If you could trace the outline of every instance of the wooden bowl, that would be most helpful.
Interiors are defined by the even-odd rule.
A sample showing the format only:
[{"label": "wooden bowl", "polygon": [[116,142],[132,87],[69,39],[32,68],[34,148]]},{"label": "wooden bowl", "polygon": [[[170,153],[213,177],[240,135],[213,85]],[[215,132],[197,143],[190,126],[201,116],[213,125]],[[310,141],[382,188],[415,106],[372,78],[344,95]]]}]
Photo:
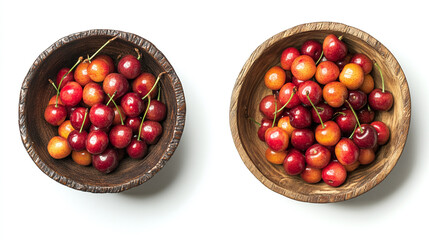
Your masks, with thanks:
[{"label": "wooden bowl", "polygon": [[[29,155],[40,169],[51,178],[69,187],[79,190],[98,193],[111,192],[120,192],[142,184],[156,174],[168,161],[177,147],[184,129],[186,108],[185,99],[181,83],[173,68],[166,58],[152,43],[141,37],[134,34],[115,30],[97,29],[75,33],[60,39],[40,54],[33,64],[23,82],[20,93],[19,112],[19,124],[22,141]],[[168,110],[167,117],[162,123],[163,133],[158,143],[150,147],[148,154],[144,159],[138,160],[127,158],[123,159],[116,170],[108,174],[104,174],[98,171],[93,167],[78,166],[70,157],[59,160],[54,159],[47,153],[47,144],[51,137],[58,135],[57,128],[50,125],[44,120],[44,110],[50,98],[56,92],[47,79],[54,79],[59,69],[65,66],[72,67],[80,56],[91,55],[108,40],[117,35],[119,37],[104,48],[100,53],[110,55],[114,60],[120,55],[135,53],[134,48],[138,48],[142,54],[142,70],[150,72],[156,76],[161,72],[166,71],[160,82],[162,90],[161,99],[166,105]]]},{"label": "wooden bowl", "polygon": [[[403,150],[407,137],[410,122],[411,110],[410,94],[406,78],[399,64],[389,50],[378,41],[368,34],[358,29],[340,23],[324,22],[317,22],[297,26],[277,34],[262,43],[251,55],[243,67],[237,79],[232,93],[230,107],[230,128],[237,149],[244,163],[253,175],[267,187],[280,194],[299,201],[321,203],[343,201],[360,195],[371,189],[383,180],[390,172],[397,162]],[[323,42],[324,37],[331,33],[338,36],[343,35],[343,40],[348,46],[350,52],[362,52],[378,62],[383,72],[386,89],[392,92],[394,99],[394,105],[390,111],[376,114],[376,119],[385,122],[391,130],[391,136],[387,145],[381,147],[376,156],[376,160],[369,165],[360,167],[348,175],[346,182],[339,187],[335,188],[327,185],[323,181],[317,184],[307,184],[298,176],[290,176],[285,173],[282,165],[273,165],[265,159],[266,144],[257,137],[258,127],[250,118],[260,121],[262,115],[259,111],[259,102],[265,96],[271,93],[264,85],[263,76],[270,67],[279,64],[281,52],[288,47],[300,47],[306,40],[313,39]],[[381,87],[381,78],[377,71],[372,71],[376,87]]]}]

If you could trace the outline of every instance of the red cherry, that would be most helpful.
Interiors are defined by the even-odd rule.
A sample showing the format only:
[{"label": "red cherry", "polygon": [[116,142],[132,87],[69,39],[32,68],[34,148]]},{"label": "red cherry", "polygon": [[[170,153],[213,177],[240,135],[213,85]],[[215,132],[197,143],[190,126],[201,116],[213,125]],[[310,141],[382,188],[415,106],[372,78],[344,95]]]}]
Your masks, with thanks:
[{"label": "red cherry", "polygon": [[116,169],[118,167],[119,163],[119,156],[117,150],[116,150],[112,148],[108,148],[101,153],[92,156],[92,165],[99,171],[105,173],[109,173]]},{"label": "red cherry", "polygon": [[93,106],[92,106],[89,112],[89,116],[90,122],[94,125],[99,128],[104,128],[108,127],[113,123],[114,117],[114,113],[113,109],[103,104],[98,103]]},{"label": "red cherry", "polygon": [[61,89],[60,94],[61,100],[65,106],[74,106],[76,105],[82,100],[83,92],[81,85],[74,81],[72,81],[68,83]]},{"label": "red cherry", "polygon": [[100,130],[96,130],[88,133],[86,140],[85,146],[87,151],[92,154],[99,154],[103,152],[107,148],[109,143],[109,139],[107,133],[104,132]]},{"label": "red cherry", "polygon": [[148,149],[147,145],[144,141],[140,140],[136,140],[138,139],[135,137],[134,137],[129,144],[126,149],[127,154],[132,158],[136,159],[140,159],[147,155]]},{"label": "red cherry", "polygon": [[282,53],[280,59],[281,67],[286,70],[291,70],[291,66],[293,61],[299,56],[300,56],[300,52],[296,48],[292,47],[288,47],[290,48],[286,48]]},{"label": "red cherry", "polygon": [[131,55],[125,55],[125,56],[121,58],[118,64],[118,72],[125,76],[128,79],[133,79],[137,77],[141,72],[141,66],[140,62],[135,56]]},{"label": "red cherry", "polygon": [[305,166],[305,156],[299,151],[295,149],[291,149],[288,153],[284,161],[283,165],[285,172],[289,175],[297,175],[301,173],[304,170]]},{"label": "red cherry", "polygon": [[271,127],[273,128],[268,128],[265,133],[265,141],[270,149],[277,152],[285,150],[288,146],[289,142],[289,137],[285,130],[284,130],[279,127]]},{"label": "red cherry", "polygon": [[52,104],[47,106],[44,112],[44,117],[46,121],[50,124],[54,126],[58,126],[62,124],[60,123],[63,123],[67,116],[67,110],[65,106],[58,104],[56,107],[55,104]]},{"label": "red cherry", "polygon": [[370,124],[376,129],[377,133],[377,143],[378,145],[382,145],[386,144],[390,137],[390,131],[386,124],[380,121],[375,121]]},{"label": "red cherry", "polygon": [[[62,89],[68,82],[73,81],[74,81],[74,74],[72,70],[69,74],[67,74],[70,70],[71,69],[66,67],[61,69],[60,69],[58,73],[57,72],[56,81],[56,86],[60,86],[60,89]],[[63,80],[63,77],[66,73],[67,75]],[[61,82],[61,86],[60,84]]]},{"label": "red cherry", "polygon": [[347,172],[344,166],[337,162],[333,161],[332,160],[322,171],[322,178],[325,183],[329,185],[334,187],[338,187],[339,186],[345,182],[347,176]]}]

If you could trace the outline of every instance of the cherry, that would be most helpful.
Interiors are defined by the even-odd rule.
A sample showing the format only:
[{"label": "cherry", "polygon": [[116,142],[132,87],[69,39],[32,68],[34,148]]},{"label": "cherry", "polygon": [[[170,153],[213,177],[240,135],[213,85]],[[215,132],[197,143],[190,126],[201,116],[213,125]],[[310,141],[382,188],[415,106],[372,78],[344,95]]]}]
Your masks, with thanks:
[{"label": "cherry", "polygon": [[60,105],[64,105],[62,102],[60,97],[58,97],[58,103],[57,100],[57,96],[55,95],[51,97],[47,105],[56,104]]},{"label": "cherry", "polygon": [[154,89],[150,94],[149,96],[153,99],[156,97],[157,93],[158,86],[155,86],[156,79],[154,75],[150,73],[146,72],[142,72],[132,83],[132,88],[133,92],[137,93],[141,96],[139,97],[144,97],[153,87]]},{"label": "cherry", "polygon": [[52,158],[57,159],[61,159],[66,157],[70,154],[72,150],[69,145],[66,139],[60,136],[53,136],[48,143],[47,148],[49,154]]},{"label": "cherry", "polygon": [[311,105],[310,101],[314,104],[318,104],[322,99],[322,88],[316,82],[312,81],[307,81],[303,83],[302,83],[299,87],[297,94],[301,103],[305,105],[305,106],[309,106]]},{"label": "cherry", "polygon": [[340,72],[340,71],[338,67],[334,62],[329,61],[320,62],[316,69],[315,77],[318,83],[322,84],[326,84],[333,81],[337,80],[339,76]]},{"label": "cherry", "polygon": [[70,117],[71,125],[72,125],[74,129],[80,129],[82,126],[83,124],[83,129],[85,130],[89,128],[91,123],[90,122],[88,118],[85,118],[85,114],[87,110],[87,108],[81,107],[77,107],[71,112]]},{"label": "cherry", "polygon": [[258,136],[261,141],[265,141],[265,133],[267,129],[272,127],[273,123],[273,120],[265,117],[261,120],[260,127],[258,129]]},{"label": "cherry", "polygon": [[99,103],[91,107],[90,111],[89,112],[89,116],[90,122],[94,125],[99,128],[104,128],[108,127],[112,124],[114,117],[114,113],[113,109],[103,104]]},{"label": "cherry", "polygon": [[[292,133],[295,129],[291,124],[290,122],[290,118],[289,116],[285,116],[281,118],[280,118],[277,125],[279,127],[286,131],[289,137],[290,135],[291,137]],[[271,123],[272,125],[272,122]]]},{"label": "cherry", "polygon": [[281,67],[277,66],[273,66],[275,67],[271,67],[266,73],[264,77],[264,82],[266,87],[272,90],[278,90],[283,86],[286,81],[286,74],[284,70]]},{"label": "cherry", "polygon": [[309,128],[312,122],[311,112],[308,109],[301,105],[298,105],[290,110],[290,122],[293,127],[298,128]]},{"label": "cherry", "polygon": [[149,120],[157,121],[159,122],[165,119],[167,114],[167,112],[166,105],[160,101],[156,100],[152,100],[150,103],[150,105],[148,107],[148,111],[146,117]]},{"label": "cherry", "polygon": [[119,73],[110,73],[110,74],[106,76],[103,82],[103,89],[106,94],[112,95],[116,92],[115,97],[114,95],[113,100],[119,99],[121,97],[127,93],[129,89],[129,84],[125,76]]},{"label": "cherry", "polygon": [[299,98],[297,94],[295,94],[298,89],[297,85],[289,82],[289,83],[284,84],[280,90],[279,89],[279,94],[278,98],[280,103],[280,106],[284,106],[287,108],[292,108],[297,106],[301,103]]},{"label": "cherry", "polygon": [[138,54],[137,58],[134,56],[130,54],[123,56],[118,63],[118,72],[125,76],[128,79],[133,79],[137,77],[141,72],[141,65],[140,61],[141,55],[137,48],[136,47],[137,56]]},{"label": "cherry", "polygon": [[86,84],[84,88],[83,89],[82,97],[83,101],[86,105],[90,107],[98,103],[103,103],[105,98],[105,94],[103,91],[102,87],[98,84],[94,82],[89,82],[91,83]]},{"label": "cherry", "polygon": [[322,171],[321,169],[313,168],[306,166],[304,170],[301,172],[300,176],[305,182],[313,184],[316,183],[320,182],[322,178]]},{"label": "cherry", "polygon": [[276,152],[278,151],[274,151],[270,148],[267,148],[265,152],[265,157],[270,163],[277,164],[283,164],[285,158],[287,154],[287,152],[286,151],[282,151]]},{"label": "cherry", "polygon": [[289,137],[286,132],[286,131],[278,127],[271,127],[266,130],[265,135],[265,142],[267,143],[268,147],[274,151],[284,151],[288,147],[289,141]]},{"label": "cherry", "polygon": [[284,160],[283,165],[285,172],[289,175],[297,175],[301,173],[305,168],[305,156],[299,151],[295,149],[291,149]]},{"label": "cherry", "polygon": [[117,150],[116,150],[112,148],[108,148],[101,153],[92,156],[92,165],[99,171],[103,173],[109,173],[116,169],[119,163],[119,158]]},{"label": "cherry", "polygon": [[139,94],[133,92],[129,92],[123,96],[121,100],[121,104],[120,104],[125,114],[129,117],[136,117],[142,113],[145,107],[144,105],[145,105]]},{"label": "cherry", "polygon": [[375,128],[375,129],[377,132],[377,143],[378,145],[382,145],[386,144],[390,137],[390,131],[386,124],[380,121],[375,121],[370,124]]},{"label": "cherry", "polygon": [[308,80],[312,78],[316,72],[316,65],[313,59],[309,56],[305,55],[301,55],[296,58],[295,59],[292,63],[291,69],[292,75],[301,80]]},{"label": "cherry", "polygon": [[125,121],[125,125],[131,128],[133,133],[135,134],[138,133],[140,124],[141,124],[141,119],[138,117],[127,117]]},{"label": "cherry", "polygon": [[73,81],[69,82],[61,89],[60,94],[61,99],[62,103],[66,106],[74,106],[78,104],[82,99],[83,94],[82,87],[77,82]]},{"label": "cherry", "polygon": [[58,128],[58,132],[59,136],[63,137],[63,138],[67,139],[68,135],[74,130],[75,130],[71,124],[70,120],[65,120]]},{"label": "cherry", "polygon": [[91,79],[88,75],[87,68],[88,70],[89,62],[87,61],[83,61],[77,66],[75,71],[74,72],[74,77],[75,81],[79,83],[82,86],[84,86],[89,83],[93,81]]},{"label": "cherry", "polygon": [[356,145],[357,146],[362,149],[367,148],[372,148],[376,146],[377,142],[377,132],[375,128],[372,125],[368,124],[362,124],[360,127],[355,130],[353,137],[353,141]]},{"label": "cherry", "polygon": [[342,36],[338,37],[338,38],[333,34],[328,34],[330,35],[326,36],[323,42],[322,49],[323,49],[323,53],[327,60],[334,62],[344,59],[346,57],[348,50],[346,45],[340,40],[342,40]]},{"label": "cherry", "polygon": [[359,157],[358,160],[360,164],[365,165],[372,163],[375,159],[375,153],[373,149],[360,149]]},{"label": "cherry", "polygon": [[148,144],[154,144],[158,141],[161,136],[163,130],[162,126],[159,122],[147,120],[147,121],[142,122],[141,133],[141,138]]},{"label": "cherry", "polygon": [[144,141],[140,140],[137,140],[137,138],[135,136],[131,141],[129,145],[126,147],[126,151],[127,153],[130,157],[136,159],[140,159],[147,155],[148,149],[147,145]]},{"label": "cherry", "polygon": [[321,124],[316,127],[315,132],[315,138],[318,143],[324,146],[334,146],[337,144],[341,137],[341,131],[338,125],[333,121],[328,121],[323,124],[324,125]]},{"label": "cherry", "polygon": [[359,154],[359,149],[351,139],[347,138],[343,138],[336,144],[335,149],[335,154],[339,162],[344,165],[348,165],[352,164],[356,161],[358,160]]},{"label": "cherry", "polygon": [[297,78],[294,76],[292,76],[292,83],[295,84],[296,87],[299,87],[301,83],[306,82],[303,80],[301,80]]},{"label": "cherry", "polygon": [[[367,96],[364,92],[357,90],[350,90],[348,93],[348,97],[347,99],[350,103],[354,110],[358,110],[363,108],[367,103]],[[346,107],[349,107],[347,104]]]},{"label": "cherry", "polygon": [[130,127],[123,125],[115,125],[110,131],[109,136],[109,140],[111,144],[115,147],[119,149],[127,147],[130,143],[133,135],[132,129]]},{"label": "cherry", "polygon": [[88,135],[88,133],[87,132],[83,130],[85,123],[86,118],[88,113],[87,109],[85,112],[84,119],[82,122],[81,127],[80,126],[79,130],[74,130],[68,135],[67,140],[71,148],[76,151],[81,151],[85,149],[86,147],[86,139]]},{"label": "cherry", "polygon": [[109,139],[107,133],[103,131],[99,130],[94,130],[96,131],[90,131],[87,136],[85,145],[88,152],[92,154],[99,154],[103,152],[107,148],[109,143]]},{"label": "cherry", "polygon": [[344,166],[341,164],[335,161],[331,161],[322,171],[322,178],[325,183],[331,186],[336,187],[342,185],[345,181],[347,177],[347,172]]},{"label": "cherry", "polygon": [[[274,119],[274,117],[280,117],[282,113],[282,111],[278,111],[282,108],[278,99],[276,99],[274,95],[266,95],[261,101],[259,105],[259,109],[262,114],[269,119]],[[278,112],[275,114],[276,110]]]},{"label": "cherry", "polygon": [[310,39],[312,40],[308,40],[302,44],[300,51],[301,54],[310,56],[315,62],[318,61],[322,53],[322,44],[316,40]]},{"label": "cherry", "polygon": [[331,159],[331,152],[325,147],[319,144],[314,144],[307,149],[305,153],[306,161],[308,167],[321,169],[328,165]]},{"label": "cherry", "polygon": [[370,74],[366,74],[364,77],[364,79],[363,83],[359,89],[361,91],[365,93],[366,94],[370,94],[370,93],[374,88],[374,82],[373,78]]},{"label": "cherry", "polygon": [[83,151],[72,151],[72,152],[71,156],[73,161],[78,164],[83,166],[87,166],[91,164],[92,162],[92,154],[85,150],[81,150]]},{"label": "cherry", "polygon": [[106,61],[108,64],[109,68],[109,72],[114,72],[115,70],[115,65],[113,60],[110,56],[103,54],[101,55],[99,55],[95,58],[100,59],[102,59]]},{"label": "cherry", "polygon": [[372,91],[371,92],[368,97],[368,102],[372,109],[380,111],[389,111],[393,104],[393,96],[390,92],[386,91],[382,92],[384,90],[377,88]]},{"label": "cherry", "polygon": [[95,82],[103,82],[103,81],[108,74],[111,73],[111,67],[110,63],[103,58],[98,58],[98,57],[93,60],[89,64],[87,69],[87,73],[91,80]]},{"label": "cherry", "polygon": [[333,117],[334,113],[334,111],[332,107],[325,103],[321,102],[320,103],[316,105],[316,109],[312,108],[311,111],[312,118],[313,122],[320,124],[321,122],[319,118],[320,117],[323,122],[329,121]]},{"label": "cherry", "polygon": [[117,125],[121,124],[126,121],[126,116],[121,106],[116,106],[111,109],[114,111],[114,118],[112,124],[113,125]]},{"label": "cherry", "polygon": [[299,150],[304,151],[308,149],[309,147],[313,145],[315,137],[314,136],[314,132],[309,129],[296,129],[292,132],[291,137],[291,143],[294,148]]},{"label": "cherry", "polygon": [[346,134],[350,134],[354,131],[357,124],[357,121],[353,114],[354,113],[350,110],[348,109],[340,112],[337,113],[339,113],[335,120],[335,121],[339,127],[342,133]]},{"label": "cherry", "polygon": [[111,128],[111,126],[104,128],[100,128],[92,124],[91,124],[89,128],[89,132],[95,131],[99,130],[105,132],[105,133],[109,133],[109,132]]},{"label": "cherry", "polygon": [[355,53],[350,60],[351,63],[355,63],[361,66],[364,72],[364,74],[368,74],[372,71],[373,65],[373,63],[369,57],[363,53]]},{"label": "cherry", "polygon": [[344,66],[348,64],[348,62],[349,64],[352,57],[352,55],[351,54],[347,54],[346,57],[341,60],[336,61],[335,63],[338,67],[340,72],[343,70]]},{"label": "cherry", "polygon": [[280,59],[281,67],[285,70],[291,70],[292,63],[299,55],[300,57],[300,53],[297,48],[291,47],[287,48],[282,52]]},{"label": "cherry", "polygon": [[346,87],[343,83],[336,81],[332,81],[334,82],[330,82],[324,86],[322,91],[323,98],[330,106],[335,108],[339,107],[343,105],[348,96],[348,91]]},{"label": "cherry", "polygon": [[54,104],[50,104],[52,105],[49,105],[45,108],[44,115],[45,120],[50,124],[54,126],[58,126],[62,124],[65,120],[67,116],[67,110],[65,106],[58,104],[57,106]]},{"label": "cherry", "polygon": [[339,81],[345,85],[349,90],[355,90],[359,89],[362,85],[364,81],[364,77],[365,75],[363,71],[361,66],[355,63],[349,63],[344,66],[339,76]]},{"label": "cherry", "polygon": [[74,81],[74,74],[72,70],[70,68],[64,67],[65,68],[61,68],[57,74],[56,79],[56,86],[59,86],[60,89],[68,83],[68,82],[73,81]]},{"label": "cherry", "polygon": [[375,116],[375,113],[368,105],[365,109],[365,107],[358,111],[357,113],[358,119],[360,123],[370,123],[374,120]]}]

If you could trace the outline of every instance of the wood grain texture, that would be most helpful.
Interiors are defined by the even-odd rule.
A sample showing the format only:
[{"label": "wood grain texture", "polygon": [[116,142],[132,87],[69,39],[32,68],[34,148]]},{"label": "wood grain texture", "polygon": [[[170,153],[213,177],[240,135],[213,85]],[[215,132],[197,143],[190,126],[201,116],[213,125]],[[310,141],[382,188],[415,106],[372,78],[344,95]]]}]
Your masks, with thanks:
[{"label": "wood grain texture", "polygon": [[[42,52],[31,67],[22,84],[19,105],[19,125],[22,141],[28,153],[37,166],[47,175],[60,183],[75,189],[85,191],[97,193],[117,193],[139,185],[147,181],[163,168],[174,152],[178,145],[184,129],[186,110],[185,98],[181,83],[173,68],[164,55],[152,43],[141,37],[134,34],[115,30],[96,29],[75,33],[60,39]],[[92,55],[95,51],[109,39],[118,34],[118,38],[105,47],[101,53],[111,56],[115,60],[119,55],[134,54],[134,48],[138,48],[142,54],[142,67],[144,71],[151,72],[156,76],[163,71],[167,72],[160,81],[162,89],[161,94],[161,99],[166,105],[168,110],[167,117],[162,123],[164,131],[158,143],[149,148],[149,153],[144,159],[138,160],[128,158],[121,160],[119,166],[114,172],[107,174],[100,173],[94,167],[85,167],[75,164],[70,157],[60,160],[52,159],[47,151],[47,144],[50,138],[57,134],[57,128],[48,124],[43,117],[44,109],[50,97],[54,95],[55,91],[48,81],[49,78],[54,79],[58,70],[63,66],[72,67],[80,56]]]},{"label": "wood grain texture", "polygon": [[[409,89],[405,75],[396,59],[386,47],[367,33],[355,28],[340,23],[326,22],[316,22],[297,26],[277,34],[262,43],[251,55],[244,65],[237,79],[231,96],[230,111],[230,123],[231,133],[237,149],[244,163],[251,173],[267,187],[276,192],[293,199],[306,202],[321,203],[343,201],[361,195],[374,187],[388,175],[396,164],[402,152],[406,142],[411,116],[411,102]],[[281,52],[288,47],[300,47],[306,40],[313,39],[323,42],[324,37],[331,33],[343,36],[343,40],[348,46],[350,52],[361,52],[365,53],[378,63],[382,69],[385,80],[385,88],[392,92],[394,97],[394,105],[390,111],[376,114],[376,119],[385,122],[391,130],[391,138],[387,145],[380,148],[377,154],[375,162],[367,166],[362,166],[350,174],[342,186],[335,188],[331,187],[324,183],[312,184],[305,183],[299,176],[290,176],[285,173],[282,166],[270,164],[265,158],[266,144],[258,139],[257,134],[258,126],[248,119],[250,117],[259,121],[263,118],[258,108],[261,98],[271,93],[264,85],[263,76],[269,68],[279,63]],[[377,71],[372,71],[376,87],[381,87],[381,78]]]}]

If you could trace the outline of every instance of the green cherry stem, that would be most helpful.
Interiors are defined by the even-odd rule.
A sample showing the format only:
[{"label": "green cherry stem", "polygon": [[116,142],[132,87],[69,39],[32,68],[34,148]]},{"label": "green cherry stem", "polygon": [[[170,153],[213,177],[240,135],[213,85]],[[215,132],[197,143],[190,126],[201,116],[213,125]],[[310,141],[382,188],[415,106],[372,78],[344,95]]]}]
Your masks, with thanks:
[{"label": "green cherry stem", "polygon": [[109,94],[107,94],[109,98],[108,102],[106,104],[107,107],[111,101],[112,101],[114,96],[116,95],[117,91],[115,91],[111,97]]},{"label": "green cherry stem", "polygon": [[350,138],[351,140],[354,135],[356,129],[358,125],[356,123],[354,129],[352,133],[349,137],[349,140]]},{"label": "green cherry stem", "polygon": [[159,81],[162,76],[163,75],[167,73],[168,72],[161,72],[158,76],[155,82],[155,83],[148,93],[143,97],[142,98],[143,101],[146,97],[150,96],[149,95],[153,90]]},{"label": "green cherry stem", "polygon": [[361,126],[358,118],[352,106],[349,102],[348,100],[345,100],[349,106],[356,119],[358,125],[361,132],[362,134],[363,132],[363,130]]},{"label": "green cherry stem", "polygon": [[160,85],[158,88],[157,101],[160,101],[160,97],[161,87]]},{"label": "green cherry stem", "polygon": [[320,62],[324,55],[323,49],[319,58],[315,64],[317,66],[319,62]]},{"label": "green cherry stem", "polygon": [[91,61],[101,50],[111,42],[115,40],[117,38],[118,38],[119,35],[117,35],[115,36],[104,43],[92,56],[87,59],[89,61]]},{"label": "green cherry stem", "polygon": [[274,113],[276,113],[281,112],[288,104],[291,100],[292,98],[295,94],[297,90],[296,91],[296,87],[293,87],[293,90],[291,95],[287,102],[278,110]]},{"label": "green cherry stem", "polygon": [[314,109],[321,123],[322,129],[326,128],[325,127],[325,126],[319,113],[317,108],[316,107],[312,102],[309,96],[309,92],[307,90],[306,95],[306,96],[310,103]]},{"label": "green cherry stem", "polygon": [[274,117],[272,125],[273,128],[274,126],[276,121],[277,111],[277,102],[276,101],[274,102],[275,106]]},{"label": "green cherry stem", "polygon": [[79,133],[81,133],[83,129],[83,127],[85,123],[88,112],[88,108],[86,108],[83,120],[81,127],[79,131]]},{"label": "green cherry stem", "polygon": [[[113,100],[113,96],[115,95],[111,96],[108,94],[106,95],[110,98],[109,101],[111,100],[117,110],[118,111],[121,122],[121,125],[125,125],[124,124],[121,112],[115,101]],[[116,94],[116,90],[115,93],[113,94]]]},{"label": "green cherry stem", "polygon": [[134,49],[137,54],[137,60],[140,60],[142,55],[141,54],[139,50],[137,49],[139,48],[134,48]]},{"label": "green cherry stem", "polygon": [[382,82],[382,91],[384,94],[385,90],[384,83],[384,79],[381,68],[375,60],[374,59],[374,64],[377,68],[380,74]]},{"label": "green cherry stem", "polygon": [[150,95],[148,98],[148,102],[147,107],[143,116],[141,122],[139,129],[138,138],[137,136],[137,141],[140,141],[141,131],[143,123],[147,113],[150,106],[150,102],[151,100]]},{"label": "green cherry stem", "polygon": [[256,120],[251,117],[249,117],[249,119],[259,126],[261,126],[261,123],[257,122]]}]

